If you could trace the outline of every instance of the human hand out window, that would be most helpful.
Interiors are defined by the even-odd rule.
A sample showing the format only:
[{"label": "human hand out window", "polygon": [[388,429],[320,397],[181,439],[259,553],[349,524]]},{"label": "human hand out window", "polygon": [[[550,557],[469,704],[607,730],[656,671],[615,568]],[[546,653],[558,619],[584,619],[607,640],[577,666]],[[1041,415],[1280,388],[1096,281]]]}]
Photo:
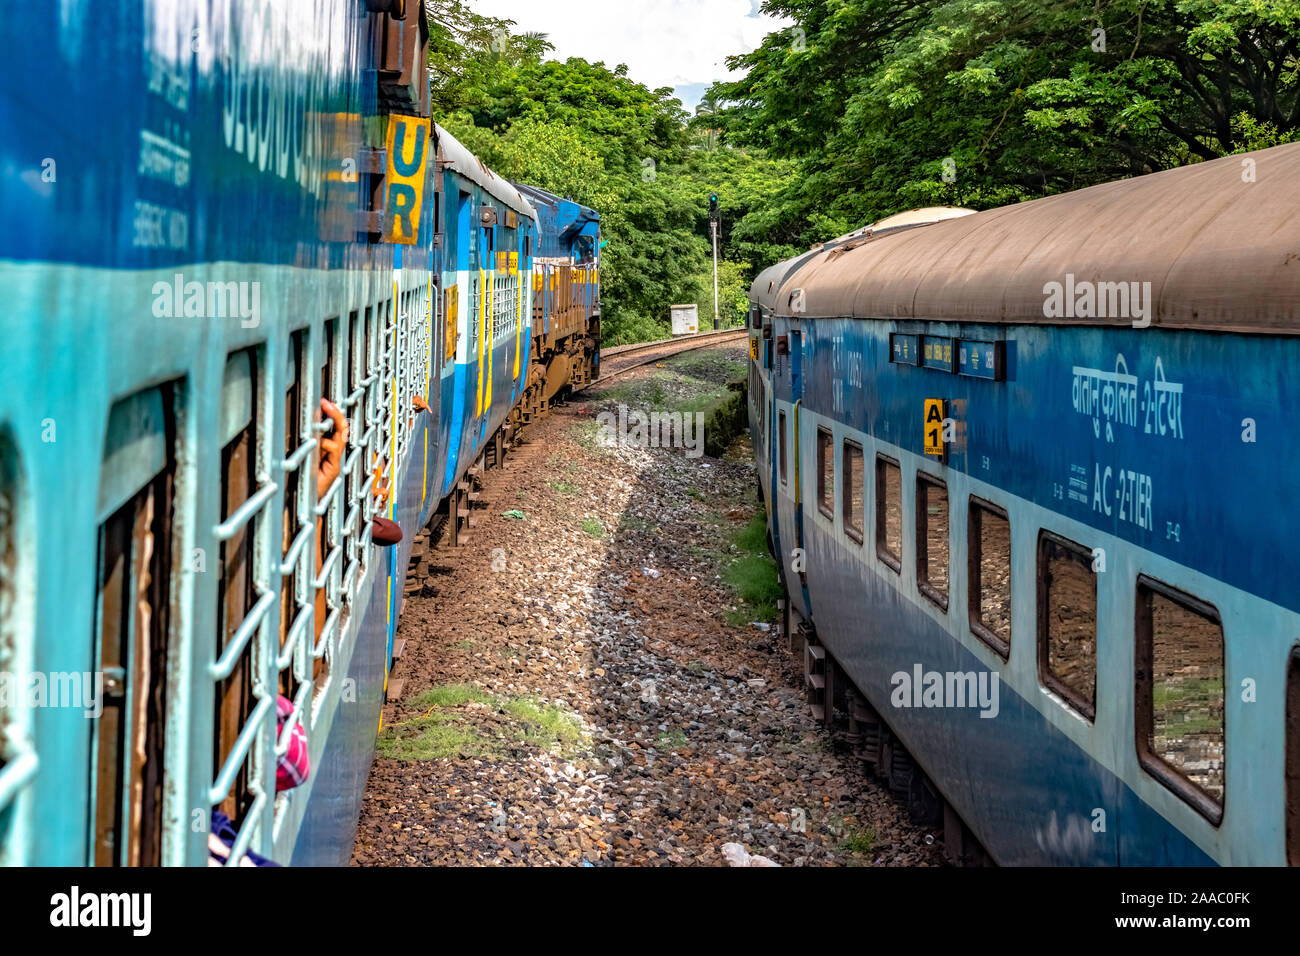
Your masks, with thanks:
[{"label": "human hand out window", "polygon": [[387,506],[391,490],[391,478],[386,478],[385,474],[387,469],[386,459],[381,458],[377,453],[375,459],[373,493],[377,501],[377,507],[381,510]]},{"label": "human hand out window", "polygon": [[348,422],[341,409],[328,400],[321,398],[320,405],[322,415],[333,422],[334,427],[330,433],[320,436],[317,472],[317,496],[318,500],[324,497],[334,481],[341,473],[343,455],[346,449],[349,427]]}]

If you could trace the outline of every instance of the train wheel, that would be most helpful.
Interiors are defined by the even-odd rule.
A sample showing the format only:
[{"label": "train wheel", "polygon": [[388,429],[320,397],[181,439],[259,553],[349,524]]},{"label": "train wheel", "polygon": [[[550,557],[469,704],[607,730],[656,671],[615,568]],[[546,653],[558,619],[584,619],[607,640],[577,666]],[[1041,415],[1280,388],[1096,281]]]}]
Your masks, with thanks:
[{"label": "train wheel", "polygon": [[930,827],[939,827],[943,822],[944,801],[926,774],[918,767],[914,767],[907,796],[907,803],[910,819],[915,824]]},{"label": "train wheel", "polygon": [[914,762],[908,753],[897,741],[893,739],[891,749],[891,758],[888,770],[889,775],[888,784],[892,793],[902,801],[909,796],[916,770]]}]

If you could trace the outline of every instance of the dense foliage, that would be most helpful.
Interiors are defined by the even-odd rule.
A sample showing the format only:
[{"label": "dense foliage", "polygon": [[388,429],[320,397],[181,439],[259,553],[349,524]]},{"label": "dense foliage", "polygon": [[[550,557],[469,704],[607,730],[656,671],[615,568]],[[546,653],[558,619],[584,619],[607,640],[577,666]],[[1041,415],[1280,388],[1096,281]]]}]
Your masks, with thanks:
[{"label": "dense foliage", "polygon": [[766,0],[763,9],[792,19],[797,25],[769,36],[756,51],[727,61],[746,75],[712,89],[721,142],[765,150],[798,163],[798,188],[787,190],[752,235],[798,235],[805,241],[833,236],[893,212],[920,205],[953,203],[980,209],[1300,138],[1300,1],[1281,0]]},{"label": "dense foliage", "polygon": [[671,303],[698,303],[703,329],[712,324],[713,280],[707,199],[713,190],[723,195],[719,275],[719,310],[723,323],[734,324],[743,313],[754,260],[774,261],[794,250],[738,226],[747,213],[758,213],[790,183],[794,164],[765,159],[760,151],[711,145],[708,133],[689,127],[687,115],[669,89],[650,90],[628,78],[626,68],[572,59],[565,62],[544,59],[550,48],[544,37],[511,35],[508,25],[475,16],[455,2],[437,6],[431,57],[438,77],[435,117],[499,174],[559,193],[596,209],[602,214],[602,293],[605,341],[615,343],[666,335]]},{"label": "dense foliage", "polygon": [[713,310],[707,195],[722,196],[719,293],[724,322],[743,312],[746,286],[758,270],[811,245],[903,209],[936,203],[986,208],[1300,138],[1300,0],[765,0],[764,9],[794,22],[752,52],[729,58],[741,79],[715,84],[691,118],[667,89],[650,90],[602,63],[545,60],[551,47],[543,35],[511,33],[512,25],[476,15],[457,0],[425,0],[435,29],[432,50],[437,118],[499,172],[584,202],[603,213],[605,337],[614,342],[662,335],[671,303],[698,302],[704,328]]}]

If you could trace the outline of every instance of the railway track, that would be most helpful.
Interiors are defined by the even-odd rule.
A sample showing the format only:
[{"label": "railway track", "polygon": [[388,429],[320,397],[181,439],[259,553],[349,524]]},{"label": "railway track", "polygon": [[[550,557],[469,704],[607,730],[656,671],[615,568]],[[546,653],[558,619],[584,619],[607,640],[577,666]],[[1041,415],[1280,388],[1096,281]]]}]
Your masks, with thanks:
[{"label": "railway track", "polygon": [[608,348],[601,351],[600,375],[596,382],[602,383],[640,367],[683,352],[745,338],[749,332],[745,327],[698,334],[689,338],[680,338]]}]

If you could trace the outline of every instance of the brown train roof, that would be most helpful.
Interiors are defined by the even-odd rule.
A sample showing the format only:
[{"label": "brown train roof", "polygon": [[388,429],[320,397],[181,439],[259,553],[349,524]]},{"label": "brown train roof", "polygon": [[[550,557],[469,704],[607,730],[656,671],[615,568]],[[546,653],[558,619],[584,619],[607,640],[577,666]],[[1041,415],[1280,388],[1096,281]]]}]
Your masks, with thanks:
[{"label": "brown train roof", "polygon": [[[1049,318],[1044,315],[1045,285],[1073,275],[1076,282],[1151,282],[1154,326],[1300,333],[1300,144],[1290,144],[1018,204],[847,244],[815,256],[789,275],[777,304],[781,315],[790,315],[790,292],[803,288],[808,316],[1057,324],[1129,325],[1132,318]],[[1254,160],[1254,182],[1243,181],[1244,160]]]}]

